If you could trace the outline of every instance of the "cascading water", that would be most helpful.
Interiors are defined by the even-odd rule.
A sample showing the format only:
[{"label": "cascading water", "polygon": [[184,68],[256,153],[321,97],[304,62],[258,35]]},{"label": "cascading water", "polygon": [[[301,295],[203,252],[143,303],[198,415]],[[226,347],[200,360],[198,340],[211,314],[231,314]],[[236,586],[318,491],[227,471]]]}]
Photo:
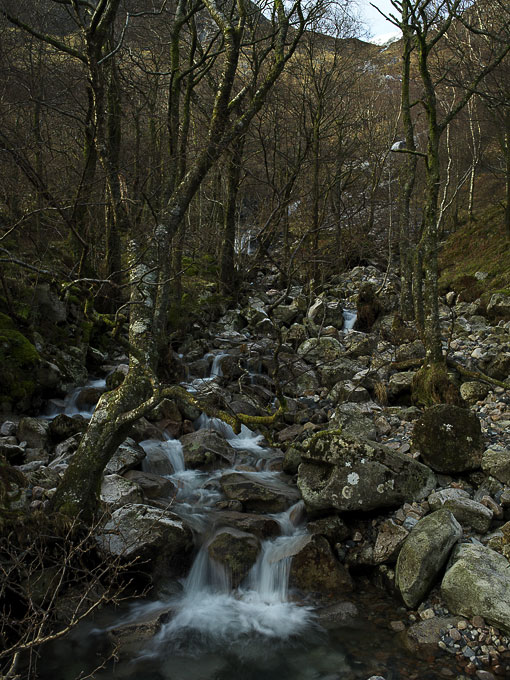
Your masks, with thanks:
[{"label": "cascading water", "polygon": [[356,321],[357,317],[357,312],[354,310],[343,309],[343,313],[344,321],[343,331],[348,332],[352,330]]},{"label": "cascading water", "polygon": [[54,401],[48,413],[45,417],[49,419],[53,419],[60,414],[64,414],[70,416],[80,415],[86,418],[90,418],[96,406],[88,403],[84,406],[79,406],[80,398],[81,394],[86,390],[94,390],[103,391],[106,385],[106,380],[104,379],[95,379],[88,382],[84,386],[73,389],[65,398],[62,402],[58,401]]}]

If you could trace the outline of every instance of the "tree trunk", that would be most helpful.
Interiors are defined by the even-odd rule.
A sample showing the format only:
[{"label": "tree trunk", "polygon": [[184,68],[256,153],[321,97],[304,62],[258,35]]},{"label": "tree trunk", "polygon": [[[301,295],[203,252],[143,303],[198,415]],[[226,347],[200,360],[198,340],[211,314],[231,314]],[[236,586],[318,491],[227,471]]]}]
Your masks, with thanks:
[{"label": "tree trunk", "polygon": [[236,202],[240,181],[242,165],[242,158],[245,139],[244,135],[233,142],[227,169],[227,177],[226,198],[224,206],[224,230],[221,254],[220,267],[220,287],[223,295],[234,295],[236,284],[235,255],[235,246],[236,224],[235,218],[236,212]]}]

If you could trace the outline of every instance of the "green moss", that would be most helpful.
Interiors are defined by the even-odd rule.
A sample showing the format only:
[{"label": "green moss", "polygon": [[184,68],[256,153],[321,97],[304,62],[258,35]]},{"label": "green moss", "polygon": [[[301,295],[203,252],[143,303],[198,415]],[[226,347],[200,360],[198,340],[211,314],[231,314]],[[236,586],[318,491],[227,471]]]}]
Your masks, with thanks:
[{"label": "green moss", "polygon": [[417,372],[412,381],[412,400],[415,405],[424,407],[428,407],[437,404],[443,404],[462,405],[463,403],[458,387],[452,381],[449,376],[446,365],[442,361],[428,365],[424,365]]},{"label": "green moss", "polygon": [[0,389],[7,403],[14,404],[31,397],[35,390],[36,386],[30,374],[31,370],[40,360],[39,355],[35,347],[21,332],[17,330],[11,318],[4,314],[0,314]]}]

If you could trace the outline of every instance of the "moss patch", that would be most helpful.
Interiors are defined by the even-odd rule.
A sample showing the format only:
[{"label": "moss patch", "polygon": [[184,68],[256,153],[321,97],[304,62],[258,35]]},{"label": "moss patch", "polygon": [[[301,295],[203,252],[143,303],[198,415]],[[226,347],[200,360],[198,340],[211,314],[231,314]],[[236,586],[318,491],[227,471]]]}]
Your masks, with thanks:
[{"label": "moss patch", "polygon": [[427,407],[439,404],[464,405],[458,388],[449,377],[446,365],[441,362],[425,365],[418,370],[412,381],[412,402],[418,406]]},{"label": "moss patch", "polygon": [[40,358],[35,346],[16,328],[11,318],[4,314],[0,314],[0,391],[3,396],[3,406],[21,405],[26,407],[26,400],[30,398],[35,390],[35,383],[32,378],[32,369],[39,362]]}]

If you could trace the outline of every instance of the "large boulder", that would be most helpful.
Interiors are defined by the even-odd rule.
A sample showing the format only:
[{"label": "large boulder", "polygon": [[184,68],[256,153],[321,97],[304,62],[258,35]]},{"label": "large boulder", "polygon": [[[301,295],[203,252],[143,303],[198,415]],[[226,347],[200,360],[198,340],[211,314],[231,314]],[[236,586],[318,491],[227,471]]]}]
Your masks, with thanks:
[{"label": "large boulder", "polygon": [[314,511],[336,510],[341,512],[350,511],[367,511],[379,508],[398,506],[404,502],[424,498],[435,488],[436,480],[434,474],[425,466],[404,455],[371,441],[332,432],[320,432],[305,442],[298,474],[298,485],[308,509]]},{"label": "large boulder", "polygon": [[353,403],[346,403],[338,406],[334,411],[329,421],[329,428],[333,430],[337,429],[341,429],[343,434],[351,435],[355,437],[373,440],[377,440],[377,429],[372,419],[366,412],[366,408],[361,405]]},{"label": "large boulder", "polygon": [[100,550],[107,556],[119,557],[126,561],[140,560],[140,567],[144,560],[150,565],[150,569],[158,575],[171,572],[180,573],[188,566],[188,556],[193,544],[191,531],[180,518],[168,511],[140,504],[127,504],[115,511],[108,522],[98,531],[95,538]]},{"label": "large boulder", "polygon": [[224,566],[231,579],[231,586],[235,588],[240,585],[244,578],[256,561],[260,551],[260,542],[256,537],[249,533],[230,527],[226,527],[219,530],[208,544],[207,550],[210,558]]},{"label": "large boulder", "polygon": [[422,519],[417,523],[404,543],[398,558],[396,568],[396,584],[406,605],[413,608],[424,598],[434,583],[441,569],[446,562],[452,548],[462,535],[462,528],[450,511],[444,509],[440,509]]},{"label": "large boulder", "polygon": [[215,525],[218,527],[225,526],[229,526],[244,532],[252,534],[262,540],[280,535],[280,526],[276,520],[266,515],[255,514],[233,511],[224,511],[215,514]]},{"label": "large boulder", "polygon": [[311,364],[321,364],[334,361],[342,357],[344,352],[344,348],[340,342],[335,338],[326,336],[310,338],[300,345],[297,350],[297,354]]},{"label": "large boulder", "polygon": [[348,380],[352,378],[365,367],[362,364],[347,357],[343,357],[327,363],[318,365],[318,371],[320,379],[322,385],[329,388],[333,387],[338,382],[344,380]]},{"label": "large boulder", "polygon": [[300,497],[298,490],[288,485],[276,477],[258,473],[236,472],[221,476],[220,483],[224,494],[230,500],[236,500],[241,502],[245,510],[257,512],[282,512],[298,501]]},{"label": "large boulder", "polygon": [[490,318],[501,318],[510,319],[510,295],[503,293],[493,293],[487,306],[487,313]]},{"label": "large boulder", "polygon": [[509,575],[510,569],[508,560],[502,555],[487,547],[481,545],[461,544],[454,551],[448,568],[442,582],[441,593],[449,609],[455,614],[470,617],[477,615],[484,617],[486,621],[510,633],[510,598]]},{"label": "large boulder", "polygon": [[435,471],[444,473],[463,472],[479,468],[483,449],[483,440],[480,422],[476,415],[468,410],[457,406],[440,404],[426,410],[421,418],[416,421],[413,432],[413,445],[420,451],[423,461]]},{"label": "large boulder", "polygon": [[218,462],[222,461],[231,465],[234,463],[235,452],[225,439],[216,432],[209,429],[204,428],[185,435],[181,439],[186,467],[192,469],[208,467]]},{"label": "large boulder", "polygon": [[340,594],[353,589],[353,584],[348,571],[335,557],[328,542],[322,535],[304,535],[294,548],[292,561],[290,566],[289,585],[306,592],[317,592],[325,595]]},{"label": "large boulder", "polygon": [[133,439],[128,438],[118,448],[108,463],[105,469],[105,474],[117,474],[121,475],[128,470],[139,467],[146,455],[142,447],[135,443]]},{"label": "large boulder", "polygon": [[48,438],[49,422],[46,420],[30,417],[25,417],[20,420],[17,433],[17,437],[20,442],[26,441],[28,448],[43,448],[47,445]]},{"label": "large boulder", "polygon": [[125,505],[135,503],[142,503],[142,492],[140,488],[136,483],[116,474],[111,475],[105,475],[102,481],[100,493],[100,500],[103,505],[111,511]]},{"label": "large boulder", "polygon": [[166,477],[148,472],[143,472],[136,470],[128,470],[124,475],[126,479],[136,484],[141,490],[146,498],[152,499],[157,498],[173,498],[177,490],[174,484]]},{"label": "large boulder", "polygon": [[54,442],[60,442],[78,433],[82,433],[87,429],[88,425],[87,419],[80,415],[77,415],[72,417],[62,413],[49,422],[49,433]]}]

